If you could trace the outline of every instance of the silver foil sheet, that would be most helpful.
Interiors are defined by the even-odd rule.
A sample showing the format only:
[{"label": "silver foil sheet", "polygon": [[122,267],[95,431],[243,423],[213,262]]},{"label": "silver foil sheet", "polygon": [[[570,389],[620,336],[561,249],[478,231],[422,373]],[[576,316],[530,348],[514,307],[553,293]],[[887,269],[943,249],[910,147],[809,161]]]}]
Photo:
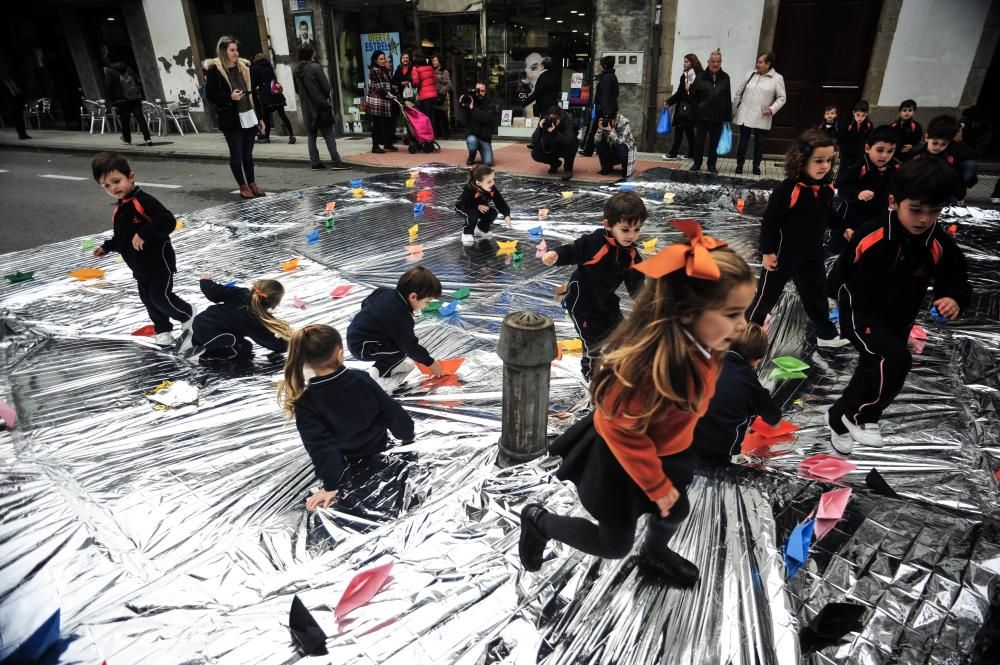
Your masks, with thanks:
[{"label": "silver foil sheet", "polygon": [[[644,579],[631,560],[601,561],[554,543],[540,572],[524,573],[517,560],[518,510],[528,500],[582,515],[573,489],[553,479],[551,457],[501,471],[495,466],[501,407],[501,365],[494,348],[507,312],[523,308],[552,316],[560,340],[576,336],[552,293],[570,271],[541,265],[529,230],[540,225],[552,247],[593,229],[614,187],[588,187],[500,175],[497,182],[514,210],[514,229],[465,247],[453,207],[467,171],[428,165],[408,188],[406,172],[367,177],[360,199],[346,185],[305,190],[188,213],[174,239],[178,262],[177,293],[204,308],[196,280],[202,271],[243,284],[264,275],[281,279],[288,295],[277,313],[295,325],[323,321],[344,331],[363,298],[377,285],[391,285],[414,260],[406,246],[423,244],[421,263],[439,275],[447,294],[465,285],[473,290],[454,316],[422,316],[416,332],[436,357],[465,357],[458,380],[434,381],[412,373],[395,394],[416,421],[418,439],[355,471],[349,493],[330,509],[307,515],[303,501],[317,481],[293,425],[282,416],[274,396],[283,360],[262,350],[247,364],[194,365],[130,332],[148,323],[126,265],[103,258],[104,278],[80,283],[66,274],[95,263],[78,238],[0,257],[0,274],[35,270],[33,281],[0,285],[0,398],[16,407],[21,420],[15,432],[0,432],[0,612],[27,620],[61,609],[64,663],[380,663],[421,664],[720,663],[969,663],[977,635],[987,621],[1000,561],[996,469],[1000,464],[1000,300],[1000,219],[994,212],[954,208],[945,214],[969,260],[976,301],[959,322],[939,326],[921,318],[929,337],[901,394],[885,416],[886,448],[856,450],[857,469],[837,483],[818,483],[798,475],[799,461],[830,449],[821,414],[847,382],[855,358],[851,348],[819,352],[806,341],[804,313],[791,291],[778,305],[771,324],[772,356],[795,355],[812,365],[805,379],[772,386],[789,420],[803,428],[795,440],[732,468],[700,474],[691,489],[693,511],[674,539],[676,550],[699,565],[703,577],[695,590],[676,590]],[[652,211],[641,238],[677,241],[668,219],[692,216],[752,261],[767,190],[665,170],[646,174],[632,183]],[[815,547],[796,577],[786,580],[782,550],[791,530],[813,510],[820,494],[842,484],[856,489],[841,523]],[[856,602],[866,608],[861,629],[810,656],[800,654],[799,632],[828,602]],[[578,357],[568,354],[552,365],[550,434],[557,435],[579,416],[586,404]],[[338,622],[332,609],[357,571],[394,560],[391,580],[372,601]],[[326,631],[329,656],[298,657],[288,632],[288,609],[297,594]],[[165,380],[196,386],[198,401],[156,410],[146,394]],[[874,467],[899,494],[893,499],[865,490],[865,474]],[[497,256],[496,239],[517,239],[525,257]],[[326,229],[326,202],[336,200],[335,229]],[[282,273],[280,263],[298,255],[301,269]],[[348,283],[353,289],[337,300],[329,292]]]}]

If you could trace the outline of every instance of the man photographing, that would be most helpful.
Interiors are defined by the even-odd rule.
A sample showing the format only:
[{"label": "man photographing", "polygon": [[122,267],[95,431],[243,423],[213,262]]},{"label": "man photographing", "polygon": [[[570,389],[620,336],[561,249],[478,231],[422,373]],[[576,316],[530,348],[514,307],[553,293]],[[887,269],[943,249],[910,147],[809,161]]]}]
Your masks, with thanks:
[{"label": "man photographing", "polygon": [[561,179],[565,181],[572,178],[573,165],[578,146],[577,131],[571,118],[557,105],[552,105],[541,119],[532,136],[532,160],[539,162],[549,164],[548,174],[555,174],[561,166],[565,169]]},{"label": "man photographing", "polygon": [[497,108],[493,101],[489,98],[486,84],[480,81],[476,83],[472,94],[463,94],[459,99],[459,105],[467,115],[465,123],[468,128],[466,142],[469,153],[466,164],[470,166],[476,162],[477,151],[481,156],[483,165],[493,166],[493,154],[491,140],[496,124],[498,112]]}]

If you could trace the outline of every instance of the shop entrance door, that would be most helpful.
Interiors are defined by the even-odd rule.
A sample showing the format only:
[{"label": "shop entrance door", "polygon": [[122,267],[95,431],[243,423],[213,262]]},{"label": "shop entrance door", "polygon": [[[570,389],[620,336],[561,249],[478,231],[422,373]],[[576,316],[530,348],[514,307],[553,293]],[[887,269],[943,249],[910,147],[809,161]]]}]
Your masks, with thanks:
[{"label": "shop entrance door", "polygon": [[[448,111],[442,111],[437,123],[446,123],[447,129],[464,126],[465,114],[458,112],[458,99],[462,94],[473,90],[481,65],[480,36],[480,13],[464,13],[448,14],[419,12],[418,19],[420,41],[419,46],[428,57],[436,55],[443,59],[442,66],[449,71],[451,82],[451,90],[445,103]],[[449,138],[447,133],[437,138]]]}]

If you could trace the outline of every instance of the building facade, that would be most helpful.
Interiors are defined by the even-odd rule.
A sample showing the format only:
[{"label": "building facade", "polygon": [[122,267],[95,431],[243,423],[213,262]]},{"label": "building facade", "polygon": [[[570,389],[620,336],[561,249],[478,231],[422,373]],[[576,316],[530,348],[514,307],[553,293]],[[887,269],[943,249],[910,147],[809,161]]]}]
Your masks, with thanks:
[{"label": "building facade", "polygon": [[536,119],[524,102],[537,78],[541,59],[549,57],[562,89],[561,105],[584,124],[597,60],[608,53],[616,57],[621,112],[629,118],[641,149],[658,147],[654,129],[662,104],[678,83],[685,53],[695,53],[704,63],[710,51],[720,49],[734,88],[749,74],[759,51],[775,52],[775,68],[785,79],[789,101],[774,121],[768,150],[779,151],[803,128],[818,123],[825,105],[837,104],[843,118],[858,99],[869,100],[874,120],[891,120],[902,99],[916,99],[921,119],[938,112],[956,113],[976,103],[995,110],[1000,73],[995,63],[1000,20],[994,0],[614,0],[199,0],[38,0],[7,7],[1,57],[31,97],[52,97],[60,125],[78,128],[80,100],[103,98],[103,64],[108,55],[135,68],[149,100],[190,100],[195,120],[205,130],[213,124],[199,95],[205,58],[213,57],[216,39],[225,33],[239,39],[243,58],[262,53],[271,60],[287,95],[287,110],[300,132],[292,73],[298,43],[311,42],[333,85],[340,132],[350,134],[368,131],[360,105],[372,51],[384,50],[395,66],[403,52],[418,49],[443,58],[455,91],[446,102],[453,126],[461,123],[456,98],[480,79],[487,82],[502,111],[500,136],[530,137]]}]

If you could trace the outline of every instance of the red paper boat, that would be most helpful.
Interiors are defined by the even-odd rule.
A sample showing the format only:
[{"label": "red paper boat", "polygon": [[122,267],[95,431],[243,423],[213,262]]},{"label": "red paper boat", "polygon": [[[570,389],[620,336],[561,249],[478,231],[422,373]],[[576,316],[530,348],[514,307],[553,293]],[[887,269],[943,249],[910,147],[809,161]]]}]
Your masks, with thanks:
[{"label": "red paper boat", "polygon": [[745,437],[741,446],[741,453],[745,455],[752,455],[760,456],[758,453],[763,450],[776,445],[795,441],[795,436],[791,434],[782,434],[772,437],[767,437],[757,432],[750,431]]},{"label": "red paper boat", "polygon": [[773,426],[769,425],[758,416],[751,426],[751,430],[756,433],[765,438],[773,438],[790,434],[799,430],[800,428],[786,420],[782,419],[777,426]]},{"label": "red paper boat", "polygon": [[[455,374],[464,361],[464,358],[454,358],[452,359],[445,359],[439,360],[445,375]],[[425,375],[432,376],[433,374],[429,367],[420,363],[415,363],[418,369]]]},{"label": "red paper boat", "polygon": [[352,289],[352,285],[348,284],[337,286],[330,294],[332,298],[340,298],[346,295]]},{"label": "red paper boat", "polygon": [[914,325],[911,330],[909,336],[910,340],[927,340],[927,334],[926,330],[922,327],[918,325]]},{"label": "red paper boat", "polygon": [[335,616],[339,620],[352,611],[368,603],[382,588],[388,579],[394,563],[389,563],[358,573],[349,583],[335,609]]},{"label": "red paper boat", "polygon": [[136,336],[144,336],[151,337],[155,335],[155,330],[154,325],[150,324],[139,328],[132,332],[131,335]]}]

